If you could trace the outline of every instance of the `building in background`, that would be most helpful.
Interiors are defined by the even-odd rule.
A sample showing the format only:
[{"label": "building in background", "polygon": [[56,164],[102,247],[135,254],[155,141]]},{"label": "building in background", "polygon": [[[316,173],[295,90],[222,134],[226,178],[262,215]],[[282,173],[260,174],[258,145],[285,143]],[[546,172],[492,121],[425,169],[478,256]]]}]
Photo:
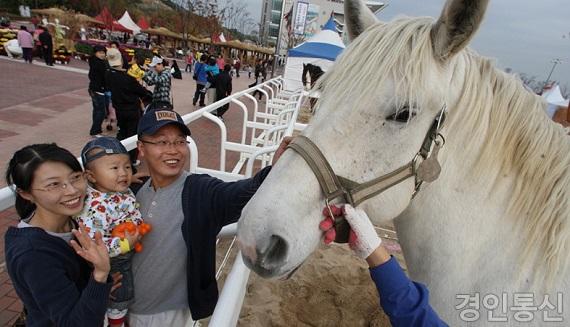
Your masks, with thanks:
[{"label": "building in background", "polygon": [[[304,25],[304,35],[300,39],[307,39],[320,31],[332,14],[337,25],[337,31],[342,34],[344,23],[344,0],[263,0],[259,34],[261,43],[266,46],[276,46],[279,30],[279,25],[282,15],[281,11],[283,6],[283,1],[285,1],[284,12],[293,14],[293,31],[286,28],[282,28],[282,35],[285,39],[278,53],[280,54],[290,46],[294,46],[295,44],[287,45],[289,38],[292,34],[296,34],[298,41],[299,29],[297,17],[298,11],[302,9]],[[379,12],[386,4],[375,0],[366,0],[367,6],[375,13]],[[299,2],[304,3],[299,6]]]}]

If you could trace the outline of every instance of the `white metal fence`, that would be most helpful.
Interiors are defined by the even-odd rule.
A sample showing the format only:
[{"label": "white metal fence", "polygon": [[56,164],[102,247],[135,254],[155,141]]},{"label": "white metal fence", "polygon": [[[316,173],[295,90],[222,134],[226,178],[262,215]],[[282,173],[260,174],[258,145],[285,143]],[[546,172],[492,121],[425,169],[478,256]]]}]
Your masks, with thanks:
[{"label": "white metal fence", "polygon": [[[198,166],[198,149],[193,139],[189,135],[190,165],[190,173],[206,173],[226,181],[234,181],[252,176],[256,161],[262,167],[271,164],[274,153],[283,137],[292,135],[295,130],[303,130],[306,126],[296,122],[304,96],[301,90],[293,92],[283,90],[283,78],[280,76],[243,91],[238,92],[222,100],[183,116],[184,123],[188,124],[199,119],[207,119],[213,122],[220,128],[220,162],[219,169],[209,169]],[[236,325],[240,314],[250,270],[244,264],[239,252],[231,269],[227,276],[215,310],[208,325],[224,327]],[[221,119],[211,113],[227,103],[233,103],[242,110],[243,114],[241,137],[239,142],[230,142],[227,138],[227,128]],[[0,190],[0,211],[13,207],[15,199],[14,193],[10,187],[5,187]],[[226,155],[228,151],[238,152],[240,156],[238,161],[229,172],[226,167]],[[235,237],[237,228],[236,223],[224,227],[218,237]],[[122,141],[128,151],[136,147],[137,135]],[[218,271],[217,278],[226,263],[234,244],[233,240]],[[257,90],[265,96],[265,103],[261,103],[250,94]],[[253,106],[253,115],[250,114],[244,99],[249,99]],[[251,136],[248,141],[247,134],[250,130]]]}]

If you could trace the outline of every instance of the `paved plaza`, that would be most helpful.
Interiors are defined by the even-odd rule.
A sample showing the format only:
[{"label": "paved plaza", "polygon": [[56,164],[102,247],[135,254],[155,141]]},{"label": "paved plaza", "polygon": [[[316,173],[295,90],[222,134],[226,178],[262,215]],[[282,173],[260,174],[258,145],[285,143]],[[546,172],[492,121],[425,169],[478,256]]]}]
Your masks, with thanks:
[{"label": "paved plaza", "polygon": [[[48,67],[39,62],[31,65],[24,63],[20,60],[12,60],[0,56],[0,135],[0,171],[2,172],[1,187],[6,186],[4,176],[9,159],[16,150],[28,144],[54,142],[79,156],[81,148],[90,139],[89,132],[92,108],[90,98],[87,91],[88,81],[87,72],[88,66],[84,62],[73,60],[71,65]],[[22,310],[22,306],[14,291],[5,269],[4,254],[4,235],[8,227],[17,224],[16,211],[12,208],[0,213],[0,326],[11,326]],[[189,125],[199,150],[199,167],[219,169],[220,133],[219,128],[213,123],[201,118]],[[183,115],[198,109],[191,104],[195,89],[195,83],[190,74],[183,73],[183,80],[172,79],[173,98],[175,110]],[[233,103],[229,111],[224,115],[225,123],[228,129],[228,140],[237,141],[241,138],[242,111]],[[253,80],[247,78],[247,73],[242,73],[240,78],[233,78],[234,92],[246,89]],[[238,153],[227,155],[227,166],[231,167],[237,160]],[[115,129],[105,134],[113,136],[117,133]],[[245,104],[252,109],[251,102],[244,100]],[[179,59],[179,67],[185,67]]]}]

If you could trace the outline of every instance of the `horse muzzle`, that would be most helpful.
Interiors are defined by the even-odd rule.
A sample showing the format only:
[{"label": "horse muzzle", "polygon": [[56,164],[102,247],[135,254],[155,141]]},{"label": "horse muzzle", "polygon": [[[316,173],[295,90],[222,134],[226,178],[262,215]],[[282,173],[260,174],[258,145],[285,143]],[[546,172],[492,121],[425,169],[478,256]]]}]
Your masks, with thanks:
[{"label": "horse muzzle", "polygon": [[239,242],[239,244],[244,262],[248,268],[252,270],[262,277],[267,278],[279,277],[288,273],[283,270],[289,250],[289,246],[285,239],[278,235],[272,235],[267,239],[253,246],[246,245],[242,242]]}]

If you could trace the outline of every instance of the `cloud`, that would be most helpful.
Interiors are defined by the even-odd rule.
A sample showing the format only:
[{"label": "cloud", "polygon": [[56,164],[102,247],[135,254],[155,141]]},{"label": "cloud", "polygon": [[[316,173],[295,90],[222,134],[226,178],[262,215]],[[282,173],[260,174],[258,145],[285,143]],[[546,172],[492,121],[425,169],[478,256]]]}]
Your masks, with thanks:
[{"label": "cloud", "polygon": [[[562,83],[570,85],[570,23],[570,7],[567,0],[533,1],[495,0],[490,2],[484,22],[470,46],[484,56],[496,58],[498,66],[502,68],[510,67],[519,72],[537,76],[540,79],[546,79],[547,75],[552,67],[551,59],[558,58],[566,59],[564,63],[556,67],[552,79],[558,80]],[[390,20],[398,15],[438,17],[443,7],[444,1],[440,0],[394,0],[389,3],[388,7],[379,14],[380,20]],[[566,34],[566,38],[561,37]]]}]

